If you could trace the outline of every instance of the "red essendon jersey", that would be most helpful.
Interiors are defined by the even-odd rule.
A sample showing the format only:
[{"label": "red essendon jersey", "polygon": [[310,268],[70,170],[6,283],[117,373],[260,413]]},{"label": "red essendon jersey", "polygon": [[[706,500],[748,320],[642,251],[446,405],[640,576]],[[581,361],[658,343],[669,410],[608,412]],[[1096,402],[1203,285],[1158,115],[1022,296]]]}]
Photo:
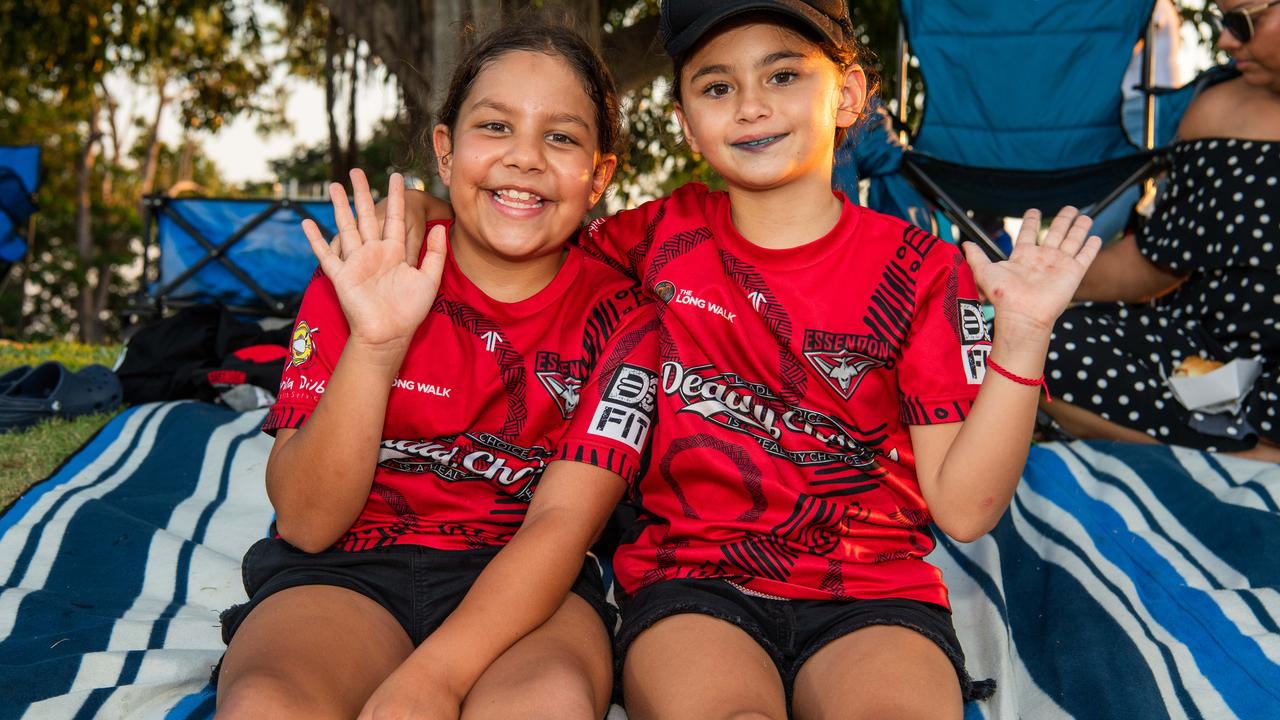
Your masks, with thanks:
[{"label": "red essendon jersey", "polygon": [[[405,542],[449,550],[504,544],[520,526],[537,481],[548,461],[566,458],[606,468],[631,483],[639,467],[641,453],[652,422],[656,384],[656,327],[651,304],[642,301],[633,281],[573,246],[560,270],[548,286],[523,302],[503,303],[489,298],[460,271],[450,252],[434,307],[416,332],[390,393],[371,494],[357,521],[335,546],[352,551]],[[331,282],[318,271],[302,301],[278,398],[262,428],[300,428],[319,403],[350,333]],[[316,482],[323,482],[324,467],[316,465]]]},{"label": "red essendon jersey", "polygon": [[796,249],[770,250],[749,243],[732,227],[728,196],[693,183],[666,198],[591,225],[583,244],[632,270],[657,302],[661,364],[658,415],[648,470],[632,489],[641,519],[633,541],[618,549],[613,568],[627,594],[665,579],[720,576],[754,593],[794,599],[906,598],[948,605],[941,573],[922,558],[934,548],[929,513],[916,478],[908,425],[963,421],[982,381],[990,342],[972,277],[958,249],[898,220],[845,202],[840,221],[828,235]]}]

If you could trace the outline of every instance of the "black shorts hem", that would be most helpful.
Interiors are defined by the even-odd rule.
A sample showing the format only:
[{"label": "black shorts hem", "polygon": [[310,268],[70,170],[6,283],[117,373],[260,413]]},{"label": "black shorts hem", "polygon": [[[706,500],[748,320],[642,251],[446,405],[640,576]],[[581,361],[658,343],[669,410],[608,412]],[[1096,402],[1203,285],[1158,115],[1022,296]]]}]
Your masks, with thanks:
[{"label": "black shorts hem", "polygon": [[[788,708],[792,703],[795,679],[804,663],[831,642],[864,628],[879,625],[903,627],[921,634],[939,647],[951,663],[958,679],[963,700],[985,700],[994,693],[996,686],[993,680],[974,681],[967,672],[964,656],[951,624],[949,611],[942,606],[906,599],[849,600],[845,601],[782,600],[756,597],[741,590],[735,584],[713,579],[681,579],[665,581],[640,590],[623,607],[623,620],[615,645],[615,699],[622,699],[622,677],[629,648],[636,638],[662,620],[679,614],[700,614],[727,622],[741,629],[766,652],[773,661],[782,681]],[[762,617],[773,624],[788,623],[786,649],[770,639],[777,627],[766,628],[759,622]],[[834,623],[824,629],[832,612],[852,613],[851,617],[836,616]]]}]

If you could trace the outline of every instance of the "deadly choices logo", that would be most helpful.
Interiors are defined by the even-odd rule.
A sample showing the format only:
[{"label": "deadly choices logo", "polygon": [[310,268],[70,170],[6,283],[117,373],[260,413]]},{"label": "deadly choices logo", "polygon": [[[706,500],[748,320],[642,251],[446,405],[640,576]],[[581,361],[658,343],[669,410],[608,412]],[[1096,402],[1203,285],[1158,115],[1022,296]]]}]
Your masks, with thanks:
[{"label": "deadly choices logo", "polygon": [[769,453],[798,465],[823,465],[832,464],[866,469],[878,465],[874,451],[854,437],[853,430],[837,419],[817,411],[786,404],[765,385],[749,381],[731,372],[718,372],[710,365],[686,368],[675,362],[665,362],[662,367],[662,392],[667,396],[678,395],[685,405],[678,412],[696,414],[715,424],[750,437]]}]

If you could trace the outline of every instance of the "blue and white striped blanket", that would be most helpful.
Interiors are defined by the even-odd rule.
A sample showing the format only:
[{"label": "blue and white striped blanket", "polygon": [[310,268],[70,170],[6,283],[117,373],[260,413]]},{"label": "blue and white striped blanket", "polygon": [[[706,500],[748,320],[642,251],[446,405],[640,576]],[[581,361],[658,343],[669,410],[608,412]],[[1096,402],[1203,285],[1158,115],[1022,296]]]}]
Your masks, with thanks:
[{"label": "blue and white striped blanket", "polygon": [[[968,718],[1280,718],[1280,467],[1174,449],[1098,443],[1036,446],[1010,512],[993,534],[965,547],[943,540],[931,559],[942,567],[952,592],[957,627],[975,677],[995,677],[1001,686],[992,700],[967,706]],[[222,652],[216,614],[243,597],[238,562],[245,548],[266,531],[272,514],[261,482],[270,440],[257,431],[262,413],[239,414],[204,403],[171,403],[136,407],[118,417],[49,480],[37,486],[0,519],[0,718],[206,718],[212,716],[213,696],[207,674]]]}]

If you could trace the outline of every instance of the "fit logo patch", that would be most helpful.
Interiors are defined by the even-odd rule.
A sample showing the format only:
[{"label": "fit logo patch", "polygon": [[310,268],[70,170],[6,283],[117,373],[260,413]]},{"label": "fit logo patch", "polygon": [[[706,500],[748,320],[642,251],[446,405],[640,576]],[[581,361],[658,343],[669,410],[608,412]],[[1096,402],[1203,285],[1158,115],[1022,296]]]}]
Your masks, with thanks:
[{"label": "fit logo patch", "polygon": [[991,350],[989,329],[980,302],[961,299],[958,303],[958,321],[962,342],[962,363],[968,384],[981,384],[985,376],[986,360]]},{"label": "fit logo patch", "polygon": [[959,323],[963,343],[970,344],[977,342],[990,340],[987,324],[983,313],[981,304],[977,301],[960,299],[958,303]]},{"label": "fit logo patch", "polygon": [[805,334],[804,355],[828,384],[845,400],[849,400],[868,371],[886,366],[889,355],[888,344],[874,337],[824,332],[817,330],[807,330]]},{"label": "fit logo patch", "polygon": [[608,438],[624,444],[637,451],[641,451],[651,426],[657,391],[657,375],[647,369],[623,363],[616,372],[595,411],[589,427],[590,434]]}]

